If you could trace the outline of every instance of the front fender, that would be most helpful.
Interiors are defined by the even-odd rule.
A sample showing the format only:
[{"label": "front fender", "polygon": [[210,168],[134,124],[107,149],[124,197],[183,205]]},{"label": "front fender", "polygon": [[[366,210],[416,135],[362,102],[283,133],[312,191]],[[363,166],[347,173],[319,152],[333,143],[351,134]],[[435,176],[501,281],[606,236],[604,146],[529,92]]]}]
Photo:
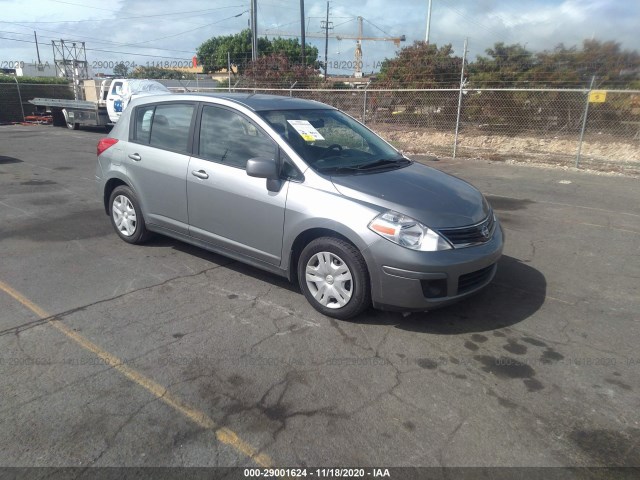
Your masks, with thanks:
[{"label": "front fender", "polygon": [[282,263],[281,267],[286,271],[290,269],[291,252],[297,239],[306,232],[316,229],[321,229],[334,232],[346,238],[358,248],[367,261],[367,251],[369,245],[380,238],[367,227],[371,220],[382,211],[369,204],[348,198],[336,193],[309,187],[303,184],[291,183],[287,199],[283,240]]}]

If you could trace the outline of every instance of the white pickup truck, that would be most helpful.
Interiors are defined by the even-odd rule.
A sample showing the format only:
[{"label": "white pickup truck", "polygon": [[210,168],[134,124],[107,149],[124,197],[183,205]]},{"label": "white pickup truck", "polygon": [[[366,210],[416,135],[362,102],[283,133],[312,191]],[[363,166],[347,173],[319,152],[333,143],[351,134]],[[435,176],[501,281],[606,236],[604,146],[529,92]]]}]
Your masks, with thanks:
[{"label": "white pickup truck", "polygon": [[76,99],[34,98],[28,102],[36,106],[38,111],[50,111],[53,118],[53,124],[57,126],[66,126],[70,129],[78,129],[81,125],[100,126],[108,127],[116,122],[131,99],[139,96],[171,93],[168,89],[158,82],[153,80],[127,79],[106,79],[101,81],[91,80],[84,80],[76,91]]}]

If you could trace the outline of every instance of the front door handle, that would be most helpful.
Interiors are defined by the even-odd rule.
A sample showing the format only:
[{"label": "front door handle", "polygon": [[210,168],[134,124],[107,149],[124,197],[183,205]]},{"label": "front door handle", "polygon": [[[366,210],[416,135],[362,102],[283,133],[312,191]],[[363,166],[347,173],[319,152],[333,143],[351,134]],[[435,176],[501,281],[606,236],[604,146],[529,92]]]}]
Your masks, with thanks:
[{"label": "front door handle", "polygon": [[141,160],[141,156],[139,154],[135,153],[127,155],[129,158],[135,161],[139,161]]},{"label": "front door handle", "polygon": [[192,175],[193,175],[201,179],[205,179],[209,178],[209,175],[203,170],[197,170],[199,171],[194,170],[193,172],[192,170]]}]

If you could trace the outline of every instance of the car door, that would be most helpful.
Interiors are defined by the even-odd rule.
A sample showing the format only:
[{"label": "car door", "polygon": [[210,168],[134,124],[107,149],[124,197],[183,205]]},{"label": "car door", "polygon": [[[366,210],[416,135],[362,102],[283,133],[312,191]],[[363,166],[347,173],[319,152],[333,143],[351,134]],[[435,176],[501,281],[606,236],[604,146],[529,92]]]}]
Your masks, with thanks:
[{"label": "car door", "polygon": [[196,102],[164,102],[166,103],[140,105],[133,110],[130,122],[130,139],[125,148],[125,158],[127,174],[140,201],[145,220],[150,225],[157,225],[184,234],[188,234],[188,222],[186,188],[186,178],[188,169],[196,108]]},{"label": "car door", "polygon": [[122,95],[124,86],[124,82],[121,80],[114,80],[110,86],[109,92],[107,96],[107,102],[106,106],[109,119],[113,122],[117,122],[123,111],[122,104]]},{"label": "car door", "polygon": [[286,198],[289,182],[284,180],[278,192],[267,191],[265,179],[249,177],[245,170],[247,161],[251,158],[260,157],[276,158],[278,154],[277,144],[263,130],[241,113],[225,106],[203,105],[200,123],[195,135],[197,148],[190,161],[187,178],[187,191],[190,235],[213,244],[257,259],[273,265],[280,265]]}]

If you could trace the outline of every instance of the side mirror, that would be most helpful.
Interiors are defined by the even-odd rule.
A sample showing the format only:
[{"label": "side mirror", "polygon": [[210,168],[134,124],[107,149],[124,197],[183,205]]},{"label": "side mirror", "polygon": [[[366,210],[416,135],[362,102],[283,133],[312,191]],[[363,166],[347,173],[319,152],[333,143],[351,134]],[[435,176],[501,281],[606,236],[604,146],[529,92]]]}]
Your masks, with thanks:
[{"label": "side mirror", "polygon": [[269,192],[275,193],[279,192],[282,186],[283,182],[280,178],[280,174],[278,164],[275,159],[271,158],[258,157],[258,158],[249,159],[246,166],[246,171],[247,175],[254,177],[267,179],[266,187]]},{"label": "side mirror", "polygon": [[249,159],[246,166],[246,172],[249,176],[271,180],[275,180],[279,179],[279,171],[276,159],[259,157],[255,158]]}]

